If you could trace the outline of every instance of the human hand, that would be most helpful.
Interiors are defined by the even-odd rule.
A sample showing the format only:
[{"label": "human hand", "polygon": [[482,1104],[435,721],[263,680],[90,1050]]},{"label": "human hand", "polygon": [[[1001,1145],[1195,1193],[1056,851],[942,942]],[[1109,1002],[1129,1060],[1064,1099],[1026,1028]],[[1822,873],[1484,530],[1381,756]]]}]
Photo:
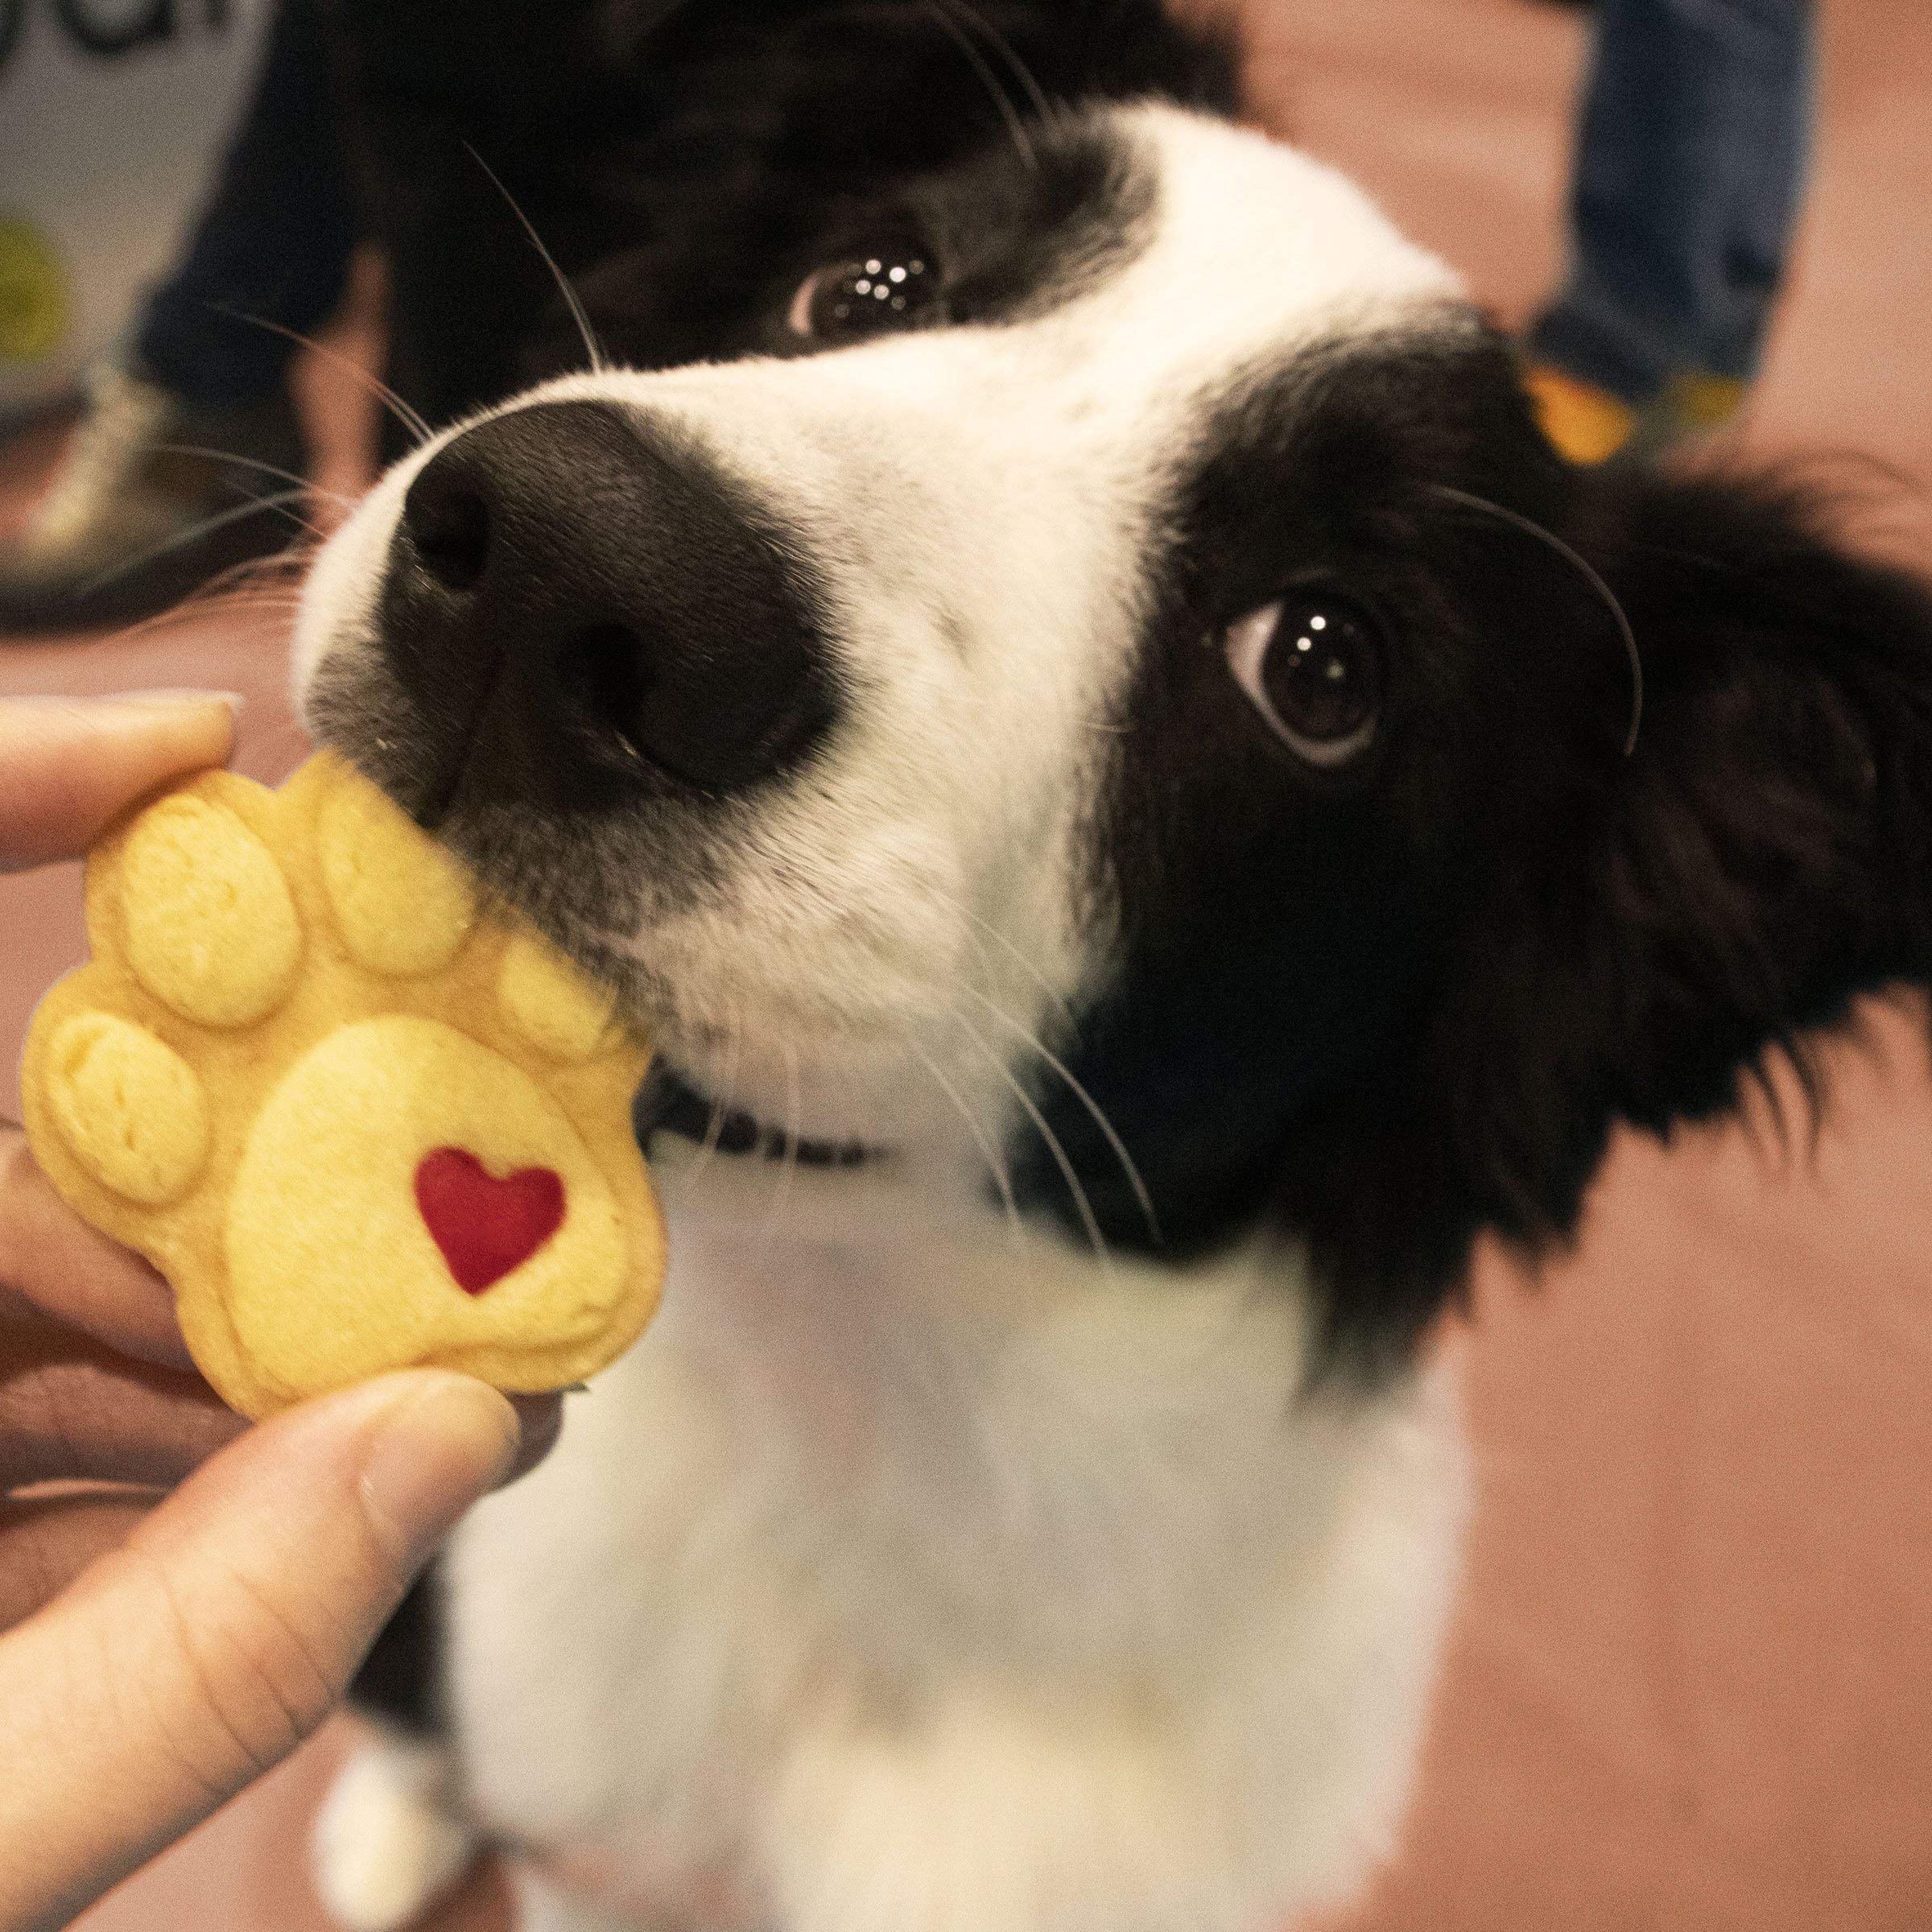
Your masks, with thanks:
[{"label": "human hand", "polygon": [[[250,1427],[225,1410],[192,1368],[160,1275],[76,1220],[56,1198],[14,1129],[0,1126],[0,1723],[7,1771],[0,1781],[0,1932],[50,1932],[293,1749],[328,1713],[407,1585],[464,1509],[545,1447],[557,1423],[555,1401],[521,1406],[466,1377],[436,1370],[394,1374]],[[127,804],[171,778],[226,758],[233,708],[218,697],[0,703],[0,872],[80,854]]]}]

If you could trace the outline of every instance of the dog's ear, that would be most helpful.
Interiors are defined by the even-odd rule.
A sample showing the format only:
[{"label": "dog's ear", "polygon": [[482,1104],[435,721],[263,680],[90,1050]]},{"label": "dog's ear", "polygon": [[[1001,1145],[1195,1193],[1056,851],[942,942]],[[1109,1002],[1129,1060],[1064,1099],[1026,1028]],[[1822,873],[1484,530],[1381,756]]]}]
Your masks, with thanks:
[{"label": "dog's ear", "polygon": [[1288,1212],[1311,1231],[1337,1352],[1359,1358],[1406,1343],[1464,1270],[1473,1237],[1490,1228],[1532,1259],[1568,1240],[1612,1127],[1624,1122],[1655,1133],[1725,1113],[1780,1051],[1796,1063],[1814,1105],[1814,1030],[1843,1022],[1860,992],[1932,979],[1932,595],[1905,574],[1856,557],[1827,535],[1820,503],[1792,487],[1713,477],[1673,479],[1634,469],[1579,477],[1568,537],[1626,611],[1642,659],[1645,704],[1635,745],[1578,812],[1500,864],[1484,903],[1471,909],[1414,1051],[1314,1124],[1290,1164]]}]

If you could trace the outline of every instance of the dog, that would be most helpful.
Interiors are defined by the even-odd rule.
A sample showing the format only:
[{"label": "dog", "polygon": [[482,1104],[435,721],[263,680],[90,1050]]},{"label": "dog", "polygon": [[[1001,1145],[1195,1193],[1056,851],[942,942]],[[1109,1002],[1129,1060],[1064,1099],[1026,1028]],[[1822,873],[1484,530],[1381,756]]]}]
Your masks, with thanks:
[{"label": "dog", "polygon": [[619,994],[658,1051],[637,1113],[671,1219],[673,1266],[657,1325],[571,1410],[549,1461],[473,1513],[373,1658],[361,1693],[380,1726],[342,1775],[319,1827],[321,1888],[345,1926],[401,1926],[487,1841],[509,1851],[530,1931],[1257,1932],[1355,1897],[1399,1827],[1471,1493],[1443,1327],[1480,1235],[1533,1261],[1563,1248],[1612,1129],[1713,1120],[1873,991],[1932,968],[1932,597],[1835,540],[1818,503],[1777,481],[1569,467],[1538,433],[1504,341],[1457,283],[1337,174],[1230,121],[1227,56],[1140,7],[795,3],[628,20],[692,160],[646,239],[580,269],[588,361],[431,436],[391,469],[320,555],[303,592],[295,675],[306,720]]}]

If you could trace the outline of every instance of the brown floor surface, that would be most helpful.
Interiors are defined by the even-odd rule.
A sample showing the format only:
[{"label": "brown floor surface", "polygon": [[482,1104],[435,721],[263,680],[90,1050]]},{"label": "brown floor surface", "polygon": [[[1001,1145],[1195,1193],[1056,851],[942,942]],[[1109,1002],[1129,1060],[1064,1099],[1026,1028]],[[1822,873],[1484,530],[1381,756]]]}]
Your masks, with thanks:
[{"label": "brown floor surface", "polygon": [[[1932,1090],[1918,1030],[1887,1016],[1872,1052],[1840,1054],[1832,1113],[1814,1154],[1784,1154],[1741,1132],[1620,1146],[1597,1192],[1579,1253],[1529,1294],[1493,1257],[1479,1269],[1480,1319],[1465,1347],[1484,1501],[1418,1802],[1402,1849],[1351,1932],[1890,1932],[1932,1925]],[[1501,0],[1249,0],[1256,99],[1268,119],[1356,172],[1506,316],[1519,316],[1553,274],[1579,24],[1568,12]],[[1796,275],[1746,440],[1756,450],[1852,449],[1932,478],[1932,259],[1923,218],[1932,191],[1932,15],[1922,0],[1827,0],[1820,159]],[[88,1932],[309,1932],[320,1924],[303,1882],[301,1828],[333,1744],[326,1741],[89,1918]],[[134,639],[0,652],[0,691],[215,683],[250,694],[242,764],[266,776],[294,762],[274,612],[186,622]],[[10,1054],[35,993],[78,944],[72,873],[0,886],[0,1053]],[[1932,560],[1924,499],[1900,493],[1889,517],[1896,542]],[[0,506],[39,466],[30,452],[0,467]],[[502,1923],[485,1888],[459,1916],[475,1929]]]}]

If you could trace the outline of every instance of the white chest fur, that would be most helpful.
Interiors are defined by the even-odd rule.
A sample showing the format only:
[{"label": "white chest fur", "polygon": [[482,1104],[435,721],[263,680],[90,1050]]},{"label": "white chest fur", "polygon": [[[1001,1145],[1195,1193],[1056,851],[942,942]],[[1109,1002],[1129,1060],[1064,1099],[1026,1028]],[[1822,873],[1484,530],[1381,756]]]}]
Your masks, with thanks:
[{"label": "white chest fur", "polygon": [[484,1817],[527,1844],[593,1856],[629,1897],[662,1901],[661,1923],[734,1922],[800,1932],[1247,1932],[1357,1885],[1400,1813],[1453,1579],[1466,1488],[1451,1392],[1439,1368],[1364,1402],[1300,1399],[1302,1298],[1280,1255],[1249,1254],[1179,1278],[976,1227],[857,1243],[762,1241],[756,1218],[733,1229],[679,1225],[664,1313],[642,1346],[573,1405],[561,1447],[539,1473],[477,1512],[450,1556],[453,1694],[466,1781]]}]

